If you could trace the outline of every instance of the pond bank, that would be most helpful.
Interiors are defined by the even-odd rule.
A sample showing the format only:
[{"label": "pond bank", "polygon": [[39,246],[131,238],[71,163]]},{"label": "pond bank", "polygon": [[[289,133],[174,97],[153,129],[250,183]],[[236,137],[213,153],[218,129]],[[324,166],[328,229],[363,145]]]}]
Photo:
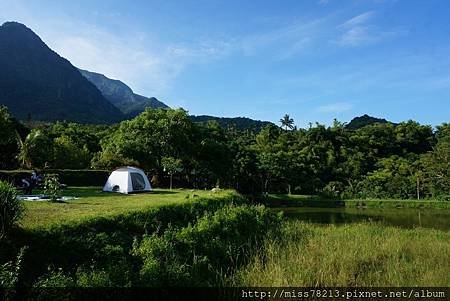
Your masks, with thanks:
[{"label": "pond bank", "polygon": [[378,222],[388,226],[394,226],[409,229],[420,227],[437,229],[445,231],[450,231],[450,210],[444,209],[412,209],[408,208],[398,209],[388,209],[370,208],[366,209],[350,208],[339,208],[282,207],[284,208],[271,208],[275,211],[282,211],[289,220],[296,220],[318,224],[333,224],[337,225],[348,224],[363,222]]},{"label": "pond bank", "polygon": [[265,203],[264,204],[270,207],[305,207],[328,208],[382,208],[389,209],[387,208],[400,209],[404,208],[417,209],[450,209],[450,202],[446,201],[432,200],[412,200],[390,199],[359,199],[339,200],[325,199],[325,198],[313,195],[288,195],[272,194],[261,201]]}]

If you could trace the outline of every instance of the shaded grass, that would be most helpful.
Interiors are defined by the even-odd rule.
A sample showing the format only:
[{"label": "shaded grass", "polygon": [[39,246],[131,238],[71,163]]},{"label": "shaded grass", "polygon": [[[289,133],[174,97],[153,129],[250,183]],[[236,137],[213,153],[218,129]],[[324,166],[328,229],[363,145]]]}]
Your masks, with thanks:
[{"label": "shaded grass", "polygon": [[341,226],[321,226],[295,221],[287,221],[279,233],[273,233],[271,238],[267,239],[261,251],[254,255],[247,266],[239,270],[231,281],[232,285],[239,286],[312,286],[316,287],[339,286],[450,286],[450,232],[418,228],[411,230],[389,227],[372,223],[364,223]]},{"label": "shaded grass", "polygon": [[26,229],[31,229],[56,225],[57,224],[66,224],[76,221],[82,221],[94,217],[105,217],[145,210],[154,207],[164,205],[182,203],[199,197],[218,198],[235,193],[231,191],[225,190],[214,194],[209,191],[171,190],[167,190],[157,189],[150,193],[124,195],[115,193],[103,193],[101,187],[73,187],[63,191],[63,196],[72,196],[81,198],[60,203],[54,203],[46,201],[25,201],[26,214],[20,223],[20,226]]}]

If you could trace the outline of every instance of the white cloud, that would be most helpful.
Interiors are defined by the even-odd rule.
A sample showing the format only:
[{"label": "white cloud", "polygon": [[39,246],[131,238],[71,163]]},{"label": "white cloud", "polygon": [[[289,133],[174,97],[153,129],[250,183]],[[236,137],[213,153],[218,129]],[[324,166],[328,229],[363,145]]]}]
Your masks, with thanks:
[{"label": "white cloud", "polygon": [[376,38],[373,36],[368,27],[361,26],[357,26],[352,28],[351,28],[343,33],[341,37],[339,38],[338,43],[342,46],[357,46],[365,44],[367,44],[374,41]]},{"label": "white cloud", "polygon": [[352,104],[345,102],[337,102],[339,103],[334,103],[320,106],[316,108],[316,111],[320,113],[342,113],[351,110],[353,106]]},{"label": "white cloud", "polygon": [[279,59],[287,59],[299,53],[309,47],[321,37],[324,33],[324,28],[329,18],[325,17],[308,20],[298,20],[272,30],[261,33],[246,36],[241,38],[241,41],[237,48],[243,51],[244,55],[254,55],[266,49],[270,49],[272,53],[272,58]]},{"label": "white cloud", "polygon": [[358,15],[348,20],[337,27],[337,29],[342,31],[338,39],[334,41],[336,43],[341,46],[346,47],[354,47],[363,46],[367,45],[372,44],[399,34],[399,30],[392,30],[384,31],[380,29],[376,26],[370,24],[371,19],[375,16],[375,12],[369,11]]},{"label": "white cloud", "polygon": [[230,45],[224,42],[204,41],[199,41],[192,44],[169,44],[163,45],[155,39],[150,39],[144,34],[137,32],[129,32],[126,36],[122,36],[110,33],[100,28],[86,28],[78,30],[75,34],[56,33],[51,39],[51,45],[54,50],[71,61],[75,66],[92,71],[102,73],[109,77],[120,80],[129,85],[139,93],[143,93],[147,95],[158,95],[163,94],[169,90],[173,81],[188,65],[208,62],[226,55],[230,50]]},{"label": "white cloud", "polygon": [[364,13],[363,13],[352,18],[340,25],[340,27],[353,27],[362,24],[366,23],[373,17],[375,13],[373,11],[369,11]]}]

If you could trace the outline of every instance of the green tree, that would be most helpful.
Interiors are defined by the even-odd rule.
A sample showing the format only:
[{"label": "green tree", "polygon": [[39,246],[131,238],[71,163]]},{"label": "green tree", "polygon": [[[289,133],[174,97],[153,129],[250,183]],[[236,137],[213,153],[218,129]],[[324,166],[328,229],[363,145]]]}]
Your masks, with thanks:
[{"label": "green tree", "polygon": [[444,195],[450,195],[450,140],[442,139],[441,139],[431,152],[428,153],[423,156],[424,166],[425,164],[425,175],[427,178],[432,190],[432,194],[435,196]]},{"label": "green tree", "polygon": [[282,119],[280,119],[281,126],[285,128],[286,132],[289,129],[293,129],[294,127],[294,120],[287,114],[286,113]]},{"label": "green tree", "polygon": [[128,159],[136,161],[147,170],[154,170],[158,173],[162,171],[162,158],[165,156],[170,156],[182,159],[191,157],[193,146],[193,124],[189,118],[186,111],[179,109],[175,110],[165,109],[148,109],[134,119],[121,122],[118,128],[111,135],[106,137],[101,141],[102,151],[104,153],[116,154]]},{"label": "green tree", "polygon": [[3,106],[0,106],[0,168],[5,169],[12,168],[16,167],[17,163],[16,157],[19,151],[19,140],[20,138],[16,130],[15,126],[15,122],[8,112],[7,108]]},{"label": "green tree", "polygon": [[177,173],[182,171],[182,162],[180,159],[176,159],[172,157],[163,157],[162,160],[162,164],[165,172],[167,172],[170,176],[170,190],[172,190],[173,182],[173,174]]},{"label": "green tree", "polygon": [[40,129],[33,129],[28,135],[25,140],[21,145],[19,157],[22,166],[29,168],[46,168],[50,166],[53,160],[54,145],[53,141],[44,130]]},{"label": "green tree", "polygon": [[54,151],[53,149],[54,156],[52,164],[52,168],[71,168],[73,169],[86,168],[89,166],[90,158],[90,154],[86,147],[81,148],[74,143],[71,139],[66,136],[62,136],[54,139]]},{"label": "green tree", "polygon": [[9,233],[13,226],[23,215],[25,209],[23,203],[17,199],[17,191],[14,186],[6,182],[0,181],[0,241]]}]

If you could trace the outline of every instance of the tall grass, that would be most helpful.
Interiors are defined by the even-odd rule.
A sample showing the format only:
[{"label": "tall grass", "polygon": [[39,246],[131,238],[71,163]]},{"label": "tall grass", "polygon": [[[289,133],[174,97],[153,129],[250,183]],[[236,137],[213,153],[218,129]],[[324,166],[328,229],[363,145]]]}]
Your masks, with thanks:
[{"label": "tall grass", "polygon": [[280,234],[273,234],[266,241],[261,251],[254,255],[249,264],[237,272],[231,281],[231,285],[240,286],[381,286],[450,286],[450,233],[436,230],[418,228],[411,230],[389,227],[379,224],[368,223],[354,224],[342,226],[321,226],[295,221],[285,222]]}]

